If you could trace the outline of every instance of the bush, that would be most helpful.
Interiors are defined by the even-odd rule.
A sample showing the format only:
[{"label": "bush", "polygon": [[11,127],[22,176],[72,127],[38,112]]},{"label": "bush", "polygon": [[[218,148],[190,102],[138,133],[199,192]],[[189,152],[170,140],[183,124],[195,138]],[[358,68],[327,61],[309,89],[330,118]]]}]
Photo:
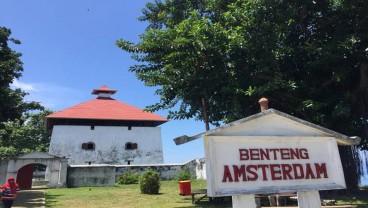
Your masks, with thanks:
[{"label": "bush", "polygon": [[137,172],[132,171],[128,171],[124,173],[119,176],[117,182],[119,184],[134,184],[138,183],[139,179],[139,176]]},{"label": "bush", "polygon": [[186,168],[182,169],[177,173],[177,175],[175,177],[175,179],[178,179],[176,180],[181,181],[193,179],[195,178],[194,174],[189,170]]},{"label": "bush", "polygon": [[160,182],[159,173],[150,169],[149,169],[142,174],[140,178],[140,187],[141,193],[146,194],[158,194],[159,192],[160,186]]}]

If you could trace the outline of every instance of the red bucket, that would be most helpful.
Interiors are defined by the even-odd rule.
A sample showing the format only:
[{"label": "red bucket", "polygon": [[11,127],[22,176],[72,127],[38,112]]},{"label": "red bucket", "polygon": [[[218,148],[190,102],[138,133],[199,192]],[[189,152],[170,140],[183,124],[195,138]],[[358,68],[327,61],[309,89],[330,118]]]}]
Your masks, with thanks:
[{"label": "red bucket", "polygon": [[189,180],[185,180],[187,181],[180,181],[178,182],[179,184],[180,195],[184,196],[189,195],[191,195],[191,181]]}]

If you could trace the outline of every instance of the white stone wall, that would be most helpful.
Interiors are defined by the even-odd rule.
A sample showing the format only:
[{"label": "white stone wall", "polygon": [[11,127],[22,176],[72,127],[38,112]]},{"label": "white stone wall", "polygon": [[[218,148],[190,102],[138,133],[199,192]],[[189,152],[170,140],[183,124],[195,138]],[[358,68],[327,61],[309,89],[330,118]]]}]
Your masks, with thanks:
[{"label": "white stone wall", "polygon": [[68,187],[113,187],[115,184],[115,167],[111,165],[79,165],[75,166],[71,166],[68,170],[68,179],[67,181]]},{"label": "white stone wall", "polygon": [[68,171],[68,177],[67,181],[68,187],[77,187],[100,186],[114,186],[116,181],[120,175],[128,171],[132,171],[137,173],[140,175],[149,169],[158,172],[160,176],[161,180],[174,180],[178,174],[181,170],[186,169],[190,170],[194,174],[196,174],[196,179],[207,179],[203,174],[205,170],[204,158],[203,158],[190,161],[186,163],[174,164],[156,164],[146,165],[142,164],[132,165],[73,165],[69,166]]},{"label": "white stone wall", "polygon": [[[131,160],[130,164],[163,164],[163,158],[161,134],[161,129],[158,127],[131,127],[131,131],[125,126],[95,126],[93,131],[90,126],[55,125],[53,128],[51,140],[50,142],[49,153],[57,156],[69,158],[68,164],[72,165],[99,164],[127,164],[127,160]],[[86,150],[82,149],[82,143],[94,142],[95,146],[95,150]],[[126,150],[125,145],[127,142],[136,143],[138,144],[138,148],[134,150]]]}]

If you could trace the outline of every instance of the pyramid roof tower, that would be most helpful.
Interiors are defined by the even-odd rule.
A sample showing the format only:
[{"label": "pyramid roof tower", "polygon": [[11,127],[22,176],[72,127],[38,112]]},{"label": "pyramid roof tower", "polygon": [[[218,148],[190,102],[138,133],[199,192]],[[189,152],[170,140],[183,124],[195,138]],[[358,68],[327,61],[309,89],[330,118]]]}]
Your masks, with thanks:
[{"label": "pyramid roof tower", "polygon": [[54,125],[91,125],[114,126],[143,126],[154,127],[167,122],[167,119],[156,114],[145,111],[144,110],[111,98],[111,95],[115,94],[118,91],[104,85],[99,88],[93,90],[91,94],[97,95],[97,98],[79,104],[46,116],[46,129],[51,130]]}]

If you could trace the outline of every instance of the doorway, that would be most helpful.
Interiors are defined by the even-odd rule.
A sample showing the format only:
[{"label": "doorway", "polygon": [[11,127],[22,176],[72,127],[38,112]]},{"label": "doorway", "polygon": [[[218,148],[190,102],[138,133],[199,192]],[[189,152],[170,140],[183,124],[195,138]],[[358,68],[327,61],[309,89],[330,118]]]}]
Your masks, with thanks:
[{"label": "doorway", "polygon": [[43,188],[48,188],[48,183],[50,182],[45,179],[45,177],[46,165],[41,164],[37,163],[32,163],[24,166],[19,169],[18,171],[16,180],[21,190],[22,189]]}]

